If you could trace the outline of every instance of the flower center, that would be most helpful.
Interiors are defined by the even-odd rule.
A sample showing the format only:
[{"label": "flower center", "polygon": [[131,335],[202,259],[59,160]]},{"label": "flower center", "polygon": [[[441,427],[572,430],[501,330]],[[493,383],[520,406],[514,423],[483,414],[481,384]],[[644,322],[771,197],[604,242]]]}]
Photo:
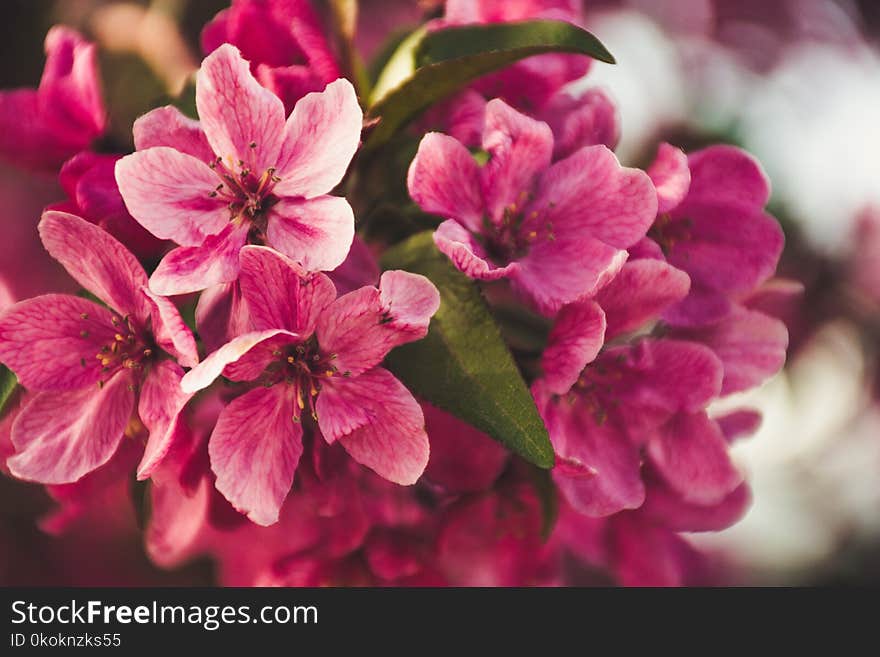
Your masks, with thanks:
[{"label": "flower center", "polygon": [[[220,181],[216,188],[208,195],[212,198],[220,198],[225,201],[230,212],[230,220],[241,223],[248,222],[251,226],[250,243],[265,243],[267,216],[267,211],[279,200],[272,193],[272,189],[280,179],[275,173],[275,167],[270,167],[261,172],[254,171],[243,161],[234,162],[231,157],[223,158],[218,157],[208,165],[215,171]],[[256,148],[256,142],[251,142],[251,149]]]},{"label": "flower center", "polygon": [[[130,316],[120,317],[115,314],[110,319],[117,332],[109,342],[101,346],[95,357],[100,362],[101,372],[107,376],[98,382],[99,388],[103,386],[112,374],[120,368],[130,369],[140,372],[151,360],[156,353],[156,349],[148,338],[134,325]],[[88,325],[92,321],[87,313],[83,313],[80,317],[85,327],[79,332],[83,338],[88,337],[89,333]],[[83,358],[81,362],[84,367],[87,363]]]},{"label": "flower center", "polygon": [[657,243],[666,256],[676,244],[691,240],[691,231],[693,224],[692,220],[685,218],[686,219],[673,220],[669,214],[661,214],[655,221],[649,230],[647,235]]},{"label": "flower center", "polygon": [[484,216],[484,230],[481,241],[488,255],[497,263],[504,265],[524,257],[528,252],[533,243],[539,240],[552,242],[555,238],[552,222],[542,219],[543,211],[533,210],[527,214],[523,211],[530,198],[530,194],[524,191],[520,193],[518,199],[504,208],[500,222],[494,222]]},{"label": "flower center", "polygon": [[602,363],[593,363],[584,369],[569,395],[569,402],[578,404],[592,414],[597,425],[603,425],[608,418],[609,411],[616,409],[619,405],[619,401],[615,395],[615,386],[623,377],[622,373],[616,368],[609,368]]}]

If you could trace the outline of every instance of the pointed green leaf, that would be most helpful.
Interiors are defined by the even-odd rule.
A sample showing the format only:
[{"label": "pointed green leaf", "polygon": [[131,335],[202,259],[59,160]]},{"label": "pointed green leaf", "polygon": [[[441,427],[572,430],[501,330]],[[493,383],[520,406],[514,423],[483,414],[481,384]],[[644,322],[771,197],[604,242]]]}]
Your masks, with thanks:
[{"label": "pointed green leaf", "polygon": [[546,429],[538,413],[530,393],[476,285],[452,266],[448,259],[435,248],[431,231],[425,231],[390,249],[383,258],[383,267],[407,270],[424,275],[436,285],[441,295],[441,307],[431,321],[430,331],[425,339],[398,348],[390,353],[385,363],[414,393],[483,431],[532,463],[543,468],[551,468],[554,462],[554,452]]},{"label": "pointed green leaf", "polygon": [[381,75],[374,90],[368,117],[380,120],[368,139],[365,148],[373,148],[383,143],[428,107],[452,94],[478,77],[505,67],[526,57],[553,52],[580,54],[613,64],[613,57],[595,36],[571,23],[549,20],[537,20],[524,22],[452,27],[427,33],[422,29],[403,42]]},{"label": "pointed green leaf", "polygon": [[0,364],[0,417],[4,414],[10,401],[13,397],[18,384],[15,374],[4,365]]}]

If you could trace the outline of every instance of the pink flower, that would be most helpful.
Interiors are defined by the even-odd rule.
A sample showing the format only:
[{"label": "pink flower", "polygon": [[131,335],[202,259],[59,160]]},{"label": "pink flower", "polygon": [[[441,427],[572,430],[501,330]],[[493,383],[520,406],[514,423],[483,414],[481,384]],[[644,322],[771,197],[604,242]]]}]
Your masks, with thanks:
[{"label": "pink flower", "polygon": [[205,59],[197,79],[196,102],[201,122],[190,121],[172,107],[159,108],[138,119],[133,131],[138,151],[121,159],[115,167],[120,192],[131,214],[156,237],[173,240],[182,246],[167,254],[151,277],[150,288],[158,294],[181,294],[236,280],[239,271],[238,254],[244,243],[270,244],[310,270],[332,270],[344,261],[355,233],[352,209],[344,198],[327,195],[341,180],[359,143],[362,115],[352,85],[342,78],[328,85],[324,92],[309,94],[299,101],[287,121],[281,101],[256,81],[235,46],[223,45]]},{"label": "pink flower", "polygon": [[341,442],[352,457],[389,480],[403,485],[415,483],[429,459],[422,411],[408,390],[379,364],[392,347],[424,337],[430,318],[439,307],[439,294],[425,277],[397,271],[383,273],[379,288],[365,287],[335,299],[335,287],[325,274],[309,275],[286,257],[268,248],[249,246],[241,250],[241,292],[255,330],[234,339],[208,357],[182,379],[183,390],[192,393],[207,386],[222,373],[228,379],[260,384],[231,402],[221,414],[208,444],[212,468],[217,475],[217,488],[238,509],[260,525],[276,523],[280,507],[291,486],[302,450],[303,416],[313,418],[327,443]]},{"label": "pink flower", "polygon": [[481,168],[465,146],[450,136],[430,132],[423,139],[407,175],[410,195],[425,211],[446,218],[433,235],[436,245],[469,277],[484,280],[511,279],[514,288],[543,314],[553,314],[563,305],[592,294],[620,268],[627,256],[625,250],[640,241],[656,214],[656,194],[645,172],[621,167],[612,152],[603,146],[586,147],[551,165],[554,140],[548,126],[516,112],[499,99],[487,104],[482,146],[489,154],[489,161]]},{"label": "pink flower", "polygon": [[49,31],[45,39],[46,62],[38,90],[20,89],[0,93],[0,154],[16,164],[38,169],[55,170],[65,160],[79,151],[88,148],[94,139],[104,132],[107,122],[100,86],[100,77],[97,70],[95,46],[84,40],[75,30],[57,25]]},{"label": "pink flower", "polygon": [[691,291],[684,301],[669,309],[664,318],[671,323],[690,326],[715,322],[730,313],[733,303],[747,295],[774,274],[783,245],[784,237],[778,222],[764,211],[770,192],[768,180],[757,162],[742,150],[729,146],[713,146],[688,155],[665,143],[648,172],[656,186],[659,201],[658,216],[648,235],[659,246],[669,263],[688,273],[691,279]]},{"label": "pink flower", "polygon": [[260,83],[281,98],[287,111],[291,111],[297,101],[309,92],[322,90],[325,85],[342,76],[340,68],[318,16],[308,0],[233,0],[231,7],[218,13],[203,29],[201,39],[205,55],[215,51],[224,43],[230,43],[239,48],[245,58],[251,62],[251,71]]},{"label": "pink flower", "polygon": [[11,472],[20,478],[53,484],[74,482],[108,461],[131,426],[130,421],[135,409],[150,435],[137,472],[140,478],[148,477],[170,446],[180,412],[189,397],[178,390],[184,370],[162,352],[170,354],[183,366],[194,366],[198,360],[195,341],[172,303],[147,291],[147,275],[132,254],[103,230],[73,215],[48,210],[38,226],[45,247],[79,283],[109,307],[75,296],[49,294],[26,300],[8,309],[0,318],[0,359],[15,372],[22,386],[35,393],[14,422],[11,436],[17,453],[7,461]]}]

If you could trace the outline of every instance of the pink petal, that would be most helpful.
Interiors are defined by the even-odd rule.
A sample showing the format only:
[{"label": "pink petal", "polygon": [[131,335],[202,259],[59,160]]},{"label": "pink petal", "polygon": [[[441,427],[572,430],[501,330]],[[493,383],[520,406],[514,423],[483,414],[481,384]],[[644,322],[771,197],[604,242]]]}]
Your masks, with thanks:
[{"label": "pink petal", "polygon": [[785,362],[788,339],[788,331],[783,323],[760,312],[738,308],[728,317],[716,324],[700,329],[677,332],[682,337],[703,343],[712,348],[723,364],[724,372],[721,394],[725,395],[749,389],[761,384],[780,370]]},{"label": "pink petal", "polygon": [[344,294],[366,285],[377,285],[380,273],[379,265],[373,252],[363,239],[356,234],[353,241],[352,246],[344,262],[337,268],[328,274],[335,286],[338,294]]},{"label": "pink petal", "polygon": [[601,89],[589,89],[578,98],[565,92],[557,93],[541,111],[540,116],[550,125],[554,135],[554,160],[564,159],[583,147],[602,144],[613,150],[619,140],[620,128],[616,104]]},{"label": "pink petal", "polygon": [[731,313],[734,307],[732,300],[725,294],[710,289],[692,280],[688,295],[680,302],[666,309],[663,313],[663,320],[668,324],[679,327],[700,327],[720,322]]},{"label": "pink petal", "polygon": [[435,244],[440,251],[445,254],[460,271],[471,278],[482,280],[496,280],[510,276],[518,270],[518,263],[512,262],[504,266],[498,266],[492,262],[482,245],[465,227],[453,220],[446,220],[435,231],[433,237]]},{"label": "pink petal", "polygon": [[172,446],[179,415],[192,395],[182,391],[180,383],[184,373],[181,367],[173,361],[167,359],[154,364],[151,368],[140,389],[138,412],[141,420],[150,433],[143,456],[137,469],[137,479],[142,480],[150,477],[155,469],[160,465]]},{"label": "pink petal", "polygon": [[763,418],[760,412],[747,409],[740,409],[715,418],[714,419],[728,442],[732,442],[740,438],[750,436],[758,430],[762,422]]},{"label": "pink petal", "polygon": [[612,555],[615,574],[623,586],[640,587],[669,587],[686,585],[694,559],[694,552],[682,538],[668,528],[649,521],[637,514],[622,514],[612,519],[609,551]]},{"label": "pink petal", "polygon": [[38,228],[43,243],[48,252],[61,263],[75,280],[122,315],[133,315],[139,324],[145,322],[150,308],[139,290],[147,284],[146,273],[138,261],[124,246],[102,229],[76,216],[61,212],[47,211],[43,215]]},{"label": "pink petal", "polygon": [[215,351],[232,338],[252,330],[250,314],[241,294],[239,281],[232,283],[219,285],[208,288],[201,293],[195,311],[195,318],[197,331],[208,353]]},{"label": "pink petal", "polygon": [[7,461],[10,470],[15,477],[47,484],[59,484],[73,482],[107,462],[114,454],[126,428],[134,407],[133,381],[127,372],[111,377],[103,387],[92,386],[64,392],[46,392],[35,395],[21,411],[12,428],[12,438],[17,453]]},{"label": "pink petal", "polygon": [[658,150],[657,156],[647,172],[656,188],[658,199],[658,213],[665,213],[678,206],[687,195],[690,186],[691,174],[688,165],[688,159],[683,151],[667,143],[661,143]]},{"label": "pink petal", "polygon": [[196,104],[202,127],[214,153],[225,161],[229,159],[235,168],[238,162],[243,162],[248,169],[258,175],[278,163],[285,118],[284,108],[280,99],[256,81],[237,48],[225,43],[205,58],[198,73],[196,88]]},{"label": "pink petal", "polygon": [[[415,484],[428,463],[429,447],[422,410],[410,392],[389,372],[381,368],[375,368],[349,380],[332,380],[332,385],[326,385],[319,395],[317,409],[321,431],[328,441],[339,440],[353,458],[389,481],[402,485]],[[353,406],[360,406],[363,421],[355,428],[342,417]]]},{"label": "pink petal", "polygon": [[207,164],[215,160],[215,156],[198,121],[191,119],[171,105],[155,109],[140,117],[133,124],[134,143],[136,150],[141,151],[160,146],[169,147],[198,159]]},{"label": "pink petal", "polygon": [[654,483],[649,487],[645,503],[639,512],[644,514],[673,531],[682,532],[695,532],[720,531],[733,525],[743,517],[751,502],[751,494],[747,484],[741,484],[717,503],[706,505],[690,503],[661,483]]},{"label": "pink petal", "polygon": [[[260,84],[270,90],[283,101],[286,113],[291,112],[299,100],[310,92],[319,92],[323,90],[327,81],[318,76],[314,70],[308,65],[295,65],[274,67],[264,64],[260,64],[256,67],[255,75]],[[339,76],[334,75],[332,80]]]},{"label": "pink petal", "polygon": [[152,293],[148,288],[144,287],[142,291],[149,301],[151,308],[152,333],[157,345],[170,354],[184,367],[194,367],[198,362],[198,352],[194,336],[183,320],[176,306],[168,299]]},{"label": "pink petal", "polygon": [[277,522],[281,506],[291,487],[302,450],[302,426],[293,420],[294,406],[286,386],[278,385],[267,388],[257,388],[235,399],[222,411],[209,441],[209,453],[212,469],[217,476],[216,487],[235,508],[259,525],[267,526]]},{"label": "pink petal", "polygon": [[354,88],[347,80],[341,78],[327,85],[324,91],[307,94],[297,103],[284,128],[284,142],[278,157],[278,168],[275,174],[281,178],[274,189],[278,196],[298,196],[310,198],[327,194],[341,181],[359,145],[363,116]]},{"label": "pink petal", "polygon": [[181,386],[184,392],[193,393],[209,386],[224,370],[229,365],[236,362],[259,344],[276,336],[283,335],[298,339],[296,335],[281,329],[274,329],[248,333],[235,338],[216,351],[212,353],[184,376],[181,382]]},{"label": "pink petal", "polygon": [[765,207],[770,195],[770,187],[768,178],[755,158],[737,147],[726,145],[715,145],[688,155],[688,162],[691,174],[691,184],[687,201],[723,205],[733,204],[758,209]]},{"label": "pink petal", "polygon": [[208,236],[200,246],[178,247],[167,254],[150,277],[149,286],[154,293],[165,296],[169,296],[198,291],[222,283],[235,281],[240,271],[239,252],[246,241],[249,228],[247,224],[228,222],[219,234]]},{"label": "pink petal", "polygon": [[240,253],[241,271],[239,280],[242,294],[247,304],[254,330],[264,330],[281,328],[309,337],[314,331],[319,315],[336,299],[336,290],[330,279],[324,274],[311,274],[282,254],[267,247],[255,246],[245,246]]},{"label": "pink petal", "polygon": [[113,342],[116,329],[112,323],[112,314],[105,308],[85,299],[67,295],[50,294],[28,299],[9,308],[0,317],[0,360],[14,372],[23,386],[35,390],[70,390],[93,385],[102,378],[101,363],[96,357],[103,346]]},{"label": "pink petal", "polygon": [[553,135],[547,124],[530,118],[518,112],[499,99],[494,99],[487,104],[482,146],[491,156],[481,172],[481,179],[486,209],[492,221],[500,223],[506,208],[513,206],[521,210],[533,188],[536,177],[550,165],[553,148]]},{"label": "pink petal", "polygon": [[410,196],[425,212],[447,219],[454,219],[471,231],[478,232],[482,229],[483,211],[483,201],[479,183],[479,167],[468,149],[455,139],[443,134],[433,132],[425,135],[421,140],[418,151],[408,170],[407,184]]},{"label": "pink petal", "polygon": [[354,235],[354,215],[351,207],[346,199],[333,196],[321,196],[311,199],[283,199],[272,207],[269,214],[266,242],[303,266],[308,271],[333,270],[344,261],[350,249]]},{"label": "pink petal", "polygon": [[742,482],[742,477],[731,462],[727,450],[727,443],[719,427],[704,412],[696,413],[680,413],[661,428],[647,446],[649,458],[659,473],[672,489],[679,493],[685,501],[705,505],[718,503]]},{"label": "pink petal", "polygon": [[606,318],[601,308],[592,300],[564,306],[556,318],[548,339],[548,344],[542,356],[543,379],[548,390],[555,394],[565,394],[577,381],[585,366],[595,359],[603,345],[606,329]]},{"label": "pink petal", "polygon": [[380,288],[365,287],[340,297],[320,316],[316,330],[318,342],[323,352],[336,354],[337,358],[334,364],[340,371],[356,375],[378,365],[392,348],[426,336],[430,319],[439,306],[439,294],[434,286],[423,276],[400,271],[384,272],[380,282]]},{"label": "pink petal", "polygon": [[230,213],[225,200],[213,193],[221,180],[205,163],[194,157],[165,146],[159,146],[127,155],[117,162],[115,174],[119,190],[131,215],[152,234],[161,239],[170,239],[183,246],[197,246],[209,236],[220,232],[229,221]]},{"label": "pink petal", "polygon": [[656,321],[664,310],[687,296],[690,284],[688,275],[660,260],[643,259],[627,262],[616,277],[598,293],[596,300],[605,312],[608,324],[606,335],[609,340],[621,334],[638,329],[651,321]]}]

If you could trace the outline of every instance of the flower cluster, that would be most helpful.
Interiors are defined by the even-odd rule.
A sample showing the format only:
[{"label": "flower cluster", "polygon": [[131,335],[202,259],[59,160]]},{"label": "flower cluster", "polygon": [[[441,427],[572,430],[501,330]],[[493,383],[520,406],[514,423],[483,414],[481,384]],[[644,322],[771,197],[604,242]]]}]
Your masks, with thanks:
[{"label": "flower cluster", "polygon": [[[93,46],[67,28],[54,28],[47,38],[48,64],[39,88],[0,95],[0,123],[26,111],[30,119],[24,131],[4,131],[0,151],[15,165],[54,170],[68,198],[46,208],[37,227],[43,244],[83,290],[80,295],[46,294],[11,304],[0,314],[0,358],[20,385],[0,424],[0,441],[11,476],[46,485],[62,507],[46,525],[57,533],[128,476],[150,481],[151,516],[144,536],[149,557],[166,568],[209,554],[224,584],[520,585],[573,583],[572,559],[628,584],[681,584],[699,576],[697,555],[679,533],[723,529],[739,519],[749,502],[748,486],[728,455],[729,442],[754,430],[761,418],[749,409],[715,412],[714,401],[761,384],[784,365],[788,331],[772,312],[783,291],[771,281],[784,243],[778,223],[765,212],[769,184],[756,160],[737,148],[718,145],[689,154],[663,143],[648,171],[621,166],[613,151],[619,132],[613,101],[598,88],[575,95],[566,86],[589,72],[590,57],[569,52],[533,56],[459,87],[403,130],[383,151],[358,152],[382,116],[363,115],[364,91],[326,21],[309,3],[236,0],[203,28],[204,59],[195,77],[195,120],[173,105],[148,110],[132,124],[134,152],[105,152],[94,145],[107,124]],[[483,294],[481,313],[513,315],[536,327],[537,347],[519,350],[504,332],[523,378],[523,408],[545,427],[555,459],[544,487],[539,469],[503,435],[490,436],[471,425],[470,399],[452,389],[436,400],[397,371],[388,353],[449,329],[433,318],[456,290],[444,288],[446,278],[379,266],[379,254],[416,231],[429,229],[453,280]],[[428,22],[427,37],[460,26],[551,20],[579,24],[577,2],[448,0],[443,17]],[[373,201],[384,196],[418,224],[385,225]],[[396,169],[392,150],[412,147],[404,168]],[[405,181],[409,199],[393,196]],[[467,352],[443,355],[467,363]]]}]

